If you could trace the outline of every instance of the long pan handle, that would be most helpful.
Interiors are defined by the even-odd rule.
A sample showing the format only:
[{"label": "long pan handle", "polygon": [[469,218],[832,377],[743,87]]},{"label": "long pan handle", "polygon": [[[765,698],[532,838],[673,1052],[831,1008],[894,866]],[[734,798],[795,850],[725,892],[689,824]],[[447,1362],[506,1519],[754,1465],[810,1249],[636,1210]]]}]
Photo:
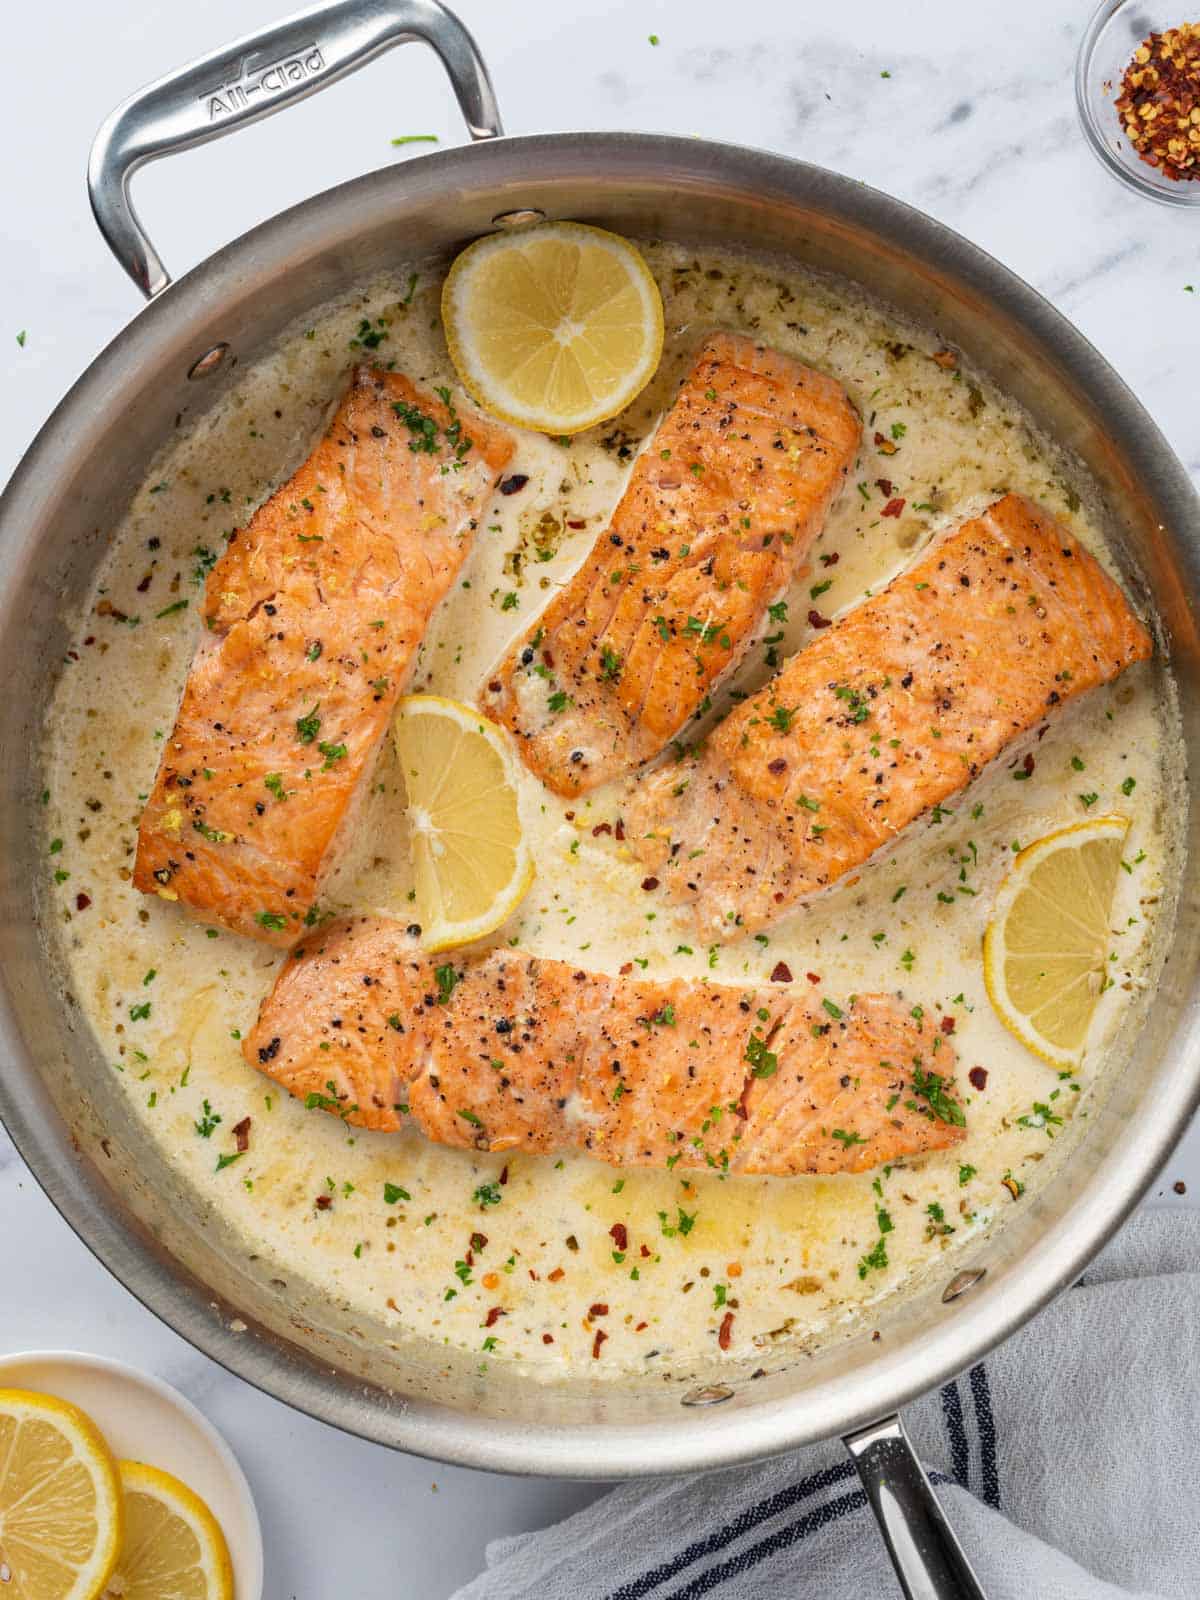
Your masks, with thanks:
[{"label": "long pan handle", "polygon": [[906,1600],[987,1600],[970,1564],[944,1514],[898,1416],[891,1416],[843,1439],[853,1459],[884,1538]]},{"label": "long pan handle", "polygon": [[279,111],[339,80],[397,44],[418,40],[432,46],[445,68],[473,140],[497,137],[503,132],[489,74],[472,37],[458,18],[435,0],[333,0],[294,15],[220,49],[137,91],[107,118],[93,142],[88,169],[89,196],[97,224],[118,261],[149,300],[166,288],[171,279],[140,223],[129,197],[130,178],[146,163],[208,141]]}]

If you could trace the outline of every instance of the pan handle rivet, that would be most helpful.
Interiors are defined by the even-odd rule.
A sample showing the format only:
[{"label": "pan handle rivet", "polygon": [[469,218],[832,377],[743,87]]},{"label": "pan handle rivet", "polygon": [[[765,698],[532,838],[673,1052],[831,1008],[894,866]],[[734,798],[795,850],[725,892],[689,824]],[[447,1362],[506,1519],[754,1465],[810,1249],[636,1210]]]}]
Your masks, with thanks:
[{"label": "pan handle rivet", "polygon": [[493,226],[510,230],[546,220],[546,212],[537,208],[522,208],[496,214],[492,219]]},{"label": "pan handle rivet", "polygon": [[710,1406],[722,1403],[733,1397],[734,1390],[725,1384],[715,1384],[693,1388],[681,1397],[681,1405],[692,1407]]},{"label": "pan handle rivet", "polygon": [[187,375],[188,379],[194,381],[208,377],[223,364],[230,348],[228,342],[221,342],[200,356],[189,369]]},{"label": "pan handle rivet", "polygon": [[983,1279],[986,1274],[987,1268],[963,1270],[954,1276],[943,1292],[942,1299],[943,1303],[951,1303]]}]

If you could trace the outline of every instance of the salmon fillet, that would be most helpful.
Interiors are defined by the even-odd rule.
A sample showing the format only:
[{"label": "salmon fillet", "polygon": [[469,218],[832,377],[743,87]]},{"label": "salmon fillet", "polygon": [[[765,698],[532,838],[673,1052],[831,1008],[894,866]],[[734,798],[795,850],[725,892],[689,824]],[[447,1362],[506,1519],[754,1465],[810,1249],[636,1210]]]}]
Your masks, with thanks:
[{"label": "salmon fillet", "polygon": [[871,857],[922,813],[954,796],[1015,738],[1033,729],[1055,708],[1152,654],[1151,640],[1114,582],[1059,522],[1021,496],[1008,495],[931,546],[880,594],[860,604],[799,652],[770,683],[731,712],[697,758],[655,770],[636,785],[624,818],[629,844],[671,901],[687,903],[704,934],[725,939],[763,928]]},{"label": "salmon fillet", "polygon": [[245,1058],[292,1093],[354,1125],[389,1131],[412,1124],[434,1142],[462,1149],[551,1153],[576,1147],[611,1165],[674,1166],[782,1176],[860,1172],[897,1159],[954,1145],[965,1137],[965,1115],[952,1090],[955,1058],[946,1036],[889,996],[858,996],[844,1007],[778,986],[742,989],[680,979],[655,982],[607,976],[505,948],[436,966],[397,922],[364,916],[329,927],[296,948],[243,1044]]},{"label": "salmon fillet", "polygon": [[558,794],[577,795],[652,758],[675,736],[747,650],[767,611],[795,578],[855,457],[860,437],[859,419],[839,383],[745,337],[720,332],[710,337],[648,447],[638,457],[612,520],[577,573],[505,657],[480,694],[481,709],[513,731],[527,767]]},{"label": "salmon fillet", "polygon": [[283,947],[295,942],[313,911],[320,879],[336,853],[336,839],[363,776],[370,770],[418,644],[470,548],[478,517],[514,447],[508,432],[423,391],[400,374],[360,369],[314,453],[232,539],[207,579],[202,636],[141,822],[134,874],[136,888],[182,905],[199,918]]}]

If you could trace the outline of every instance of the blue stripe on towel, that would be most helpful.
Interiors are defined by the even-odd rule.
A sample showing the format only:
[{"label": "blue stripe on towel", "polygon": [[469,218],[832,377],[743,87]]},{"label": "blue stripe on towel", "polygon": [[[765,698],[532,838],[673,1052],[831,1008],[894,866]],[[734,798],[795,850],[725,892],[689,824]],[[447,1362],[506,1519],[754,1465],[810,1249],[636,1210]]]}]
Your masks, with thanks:
[{"label": "blue stripe on towel", "polygon": [[728,1524],[701,1540],[697,1540],[671,1558],[614,1591],[607,1600],[639,1600],[698,1561],[723,1549],[743,1535],[780,1512],[791,1508],[817,1492],[856,1476],[853,1463],[848,1461],[835,1467],[825,1469],[786,1487],[762,1502],[746,1507]]},{"label": "blue stripe on towel", "polygon": [[954,1478],[964,1488],[969,1488],[969,1449],[963,1414],[962,1401],[956,1381],[945,1385],[940,1392],[944,1419],[947,1432]]},{"label": "blue stripe on towel", "polygon": [[970,1383],[980,1444],[983,1498],[988,1505],[998,1509],[1000,1504],[996,1426],[992,1409],[989,1384],[984,1364],[980,1363],[970,1370]]},{"label": "blue stripe on towel", "polygon": [[672,1591],[666,1600],[694,1600],[724,1583],[726,1579],[744,1573],[762,1561],[847,1515],[866,1506],[866,1495],[860,1488],[850,1493],[830,1501],[769,1536],[758,1544],[698,1576],[682,1588]]}]

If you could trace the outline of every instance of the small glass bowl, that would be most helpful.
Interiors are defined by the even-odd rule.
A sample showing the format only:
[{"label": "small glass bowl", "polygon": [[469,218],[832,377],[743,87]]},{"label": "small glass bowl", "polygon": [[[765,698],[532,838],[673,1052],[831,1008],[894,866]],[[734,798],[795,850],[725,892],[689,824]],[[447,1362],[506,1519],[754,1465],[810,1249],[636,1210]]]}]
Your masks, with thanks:
[{"label": "small glass bowl", "polygon": [[1075,86],[1078,113],[1088,144],[1108,171],[1135,192],[1154,200],[1177,206],[1200,206],[1200,178],[1172,180],[1143,160],[1127,141],[1115,106],[1124,73],[1137,47],[1152,33],[1160,33],[1193,19],[1194,6],[1185,0],[1102,0],[1083,36],[1076,61]]}]

